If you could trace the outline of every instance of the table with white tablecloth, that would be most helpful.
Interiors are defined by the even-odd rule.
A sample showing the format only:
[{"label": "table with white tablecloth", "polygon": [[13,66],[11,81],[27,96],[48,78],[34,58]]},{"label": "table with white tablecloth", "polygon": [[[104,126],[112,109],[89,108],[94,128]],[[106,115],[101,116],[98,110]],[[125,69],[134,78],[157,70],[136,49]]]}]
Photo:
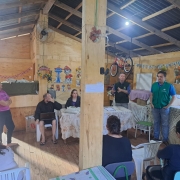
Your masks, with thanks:
[{"label": "table with white tablecloth", "polygon": [[[70,137],[79,138],[80,130],[80,113],[73,112],[71,113],[66,111],[66,109],[61,109],[60,126],[61,127],[62,139],[64,139],[64,140]],[[106,128],[107,118],[112,115],[114,115],[120,118],[121,124],[121,131],[124,131],[133,127],[133,128],[135,127],[135,123],[133,118],[132,113],[130,110],[120,106],[113,106],[109,107],[104,107],[104,111],[103,126],[103,133],[104,135],[108,133],[107,129]]]}]

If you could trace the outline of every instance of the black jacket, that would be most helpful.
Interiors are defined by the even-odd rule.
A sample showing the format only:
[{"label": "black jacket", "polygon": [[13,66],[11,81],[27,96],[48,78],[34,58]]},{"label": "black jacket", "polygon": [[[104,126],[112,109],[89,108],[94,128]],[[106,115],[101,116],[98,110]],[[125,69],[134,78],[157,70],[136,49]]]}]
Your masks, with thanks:
[{"label": "black jacket", "polygon": [[40,102],[39,102],[36,108],[35,115],[34,114],[35,120],[40,119],[40,114],[43,113],[54,112],[55,108],[56,110],[60,110],[62,107],[63,106],[59,103],[55,101],[54,103],[52,102],[45,103],[44,100]]},{"label": "black jacket", "polygon": [[[72,98],[70,97],[67,101],[65,105],[65,108],[72,106]],[[75,107],[80,107],[80,95],[79,97],[78,95],[77,100],[75,103]]]}]

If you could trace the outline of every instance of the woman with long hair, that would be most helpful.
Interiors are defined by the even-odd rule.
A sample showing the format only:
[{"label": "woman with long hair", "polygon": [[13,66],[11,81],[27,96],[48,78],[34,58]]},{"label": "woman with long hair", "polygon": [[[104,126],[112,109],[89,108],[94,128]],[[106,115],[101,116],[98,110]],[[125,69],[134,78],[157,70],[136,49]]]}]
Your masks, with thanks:
[{"label": "woman with long hair", "polygon": [[3,145],[0,143],[0,163],[1,161],[0,166],[0,171],[8,170],[10,169],[17,168],[18,166],[14,159],[14,154],[11,148]]},{"label": "woman with long hair", "polygon": [[80,107],[80,96],[78,96],[78,93],[76,89],[73,89],[71,92],[70,98],[68,99],[65,105],[65,108],[72,106],[73,107]]}]

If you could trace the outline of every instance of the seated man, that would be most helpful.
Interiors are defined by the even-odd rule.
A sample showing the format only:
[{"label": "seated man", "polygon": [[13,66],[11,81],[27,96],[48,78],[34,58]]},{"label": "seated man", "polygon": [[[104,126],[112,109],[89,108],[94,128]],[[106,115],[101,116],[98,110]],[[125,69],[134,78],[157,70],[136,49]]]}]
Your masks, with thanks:
[{"label": "seated man", "polygon": [[60,110],[62,107],[62,105],[54,100],[49,93],[47,93],[43,95],[43,100],[40,102],[38,104],[36,108],[35,115],[36,124],[39,124],[39,126],[42,137],[40,144],[41,145],[45,145],[45,140],[44,125],[47,124],[52,124],[52,140],[54,144],[57,144],[56,137],[55,139],[56,125],[56,120],[54,119],[46,120],[44,121],[40,119],[40,114],[43,113],[54,112],[55,108],[56,110]]},{"label": "seated man", "polygon": [[[159,158],[168,161],[167,165],[165,165],[162,169],[160,165],[154,166],[148,166],[146,170],[146,174],[147,180],[173,180],[174,178],[175,173],[178,171],[180,171],[180,145],[178,144],[173,144],[169,145],[163,149],[158,151],[157,156]],[[175,128],[176,133],[178,138],[180,138],[180,121],[178,121]]]}]

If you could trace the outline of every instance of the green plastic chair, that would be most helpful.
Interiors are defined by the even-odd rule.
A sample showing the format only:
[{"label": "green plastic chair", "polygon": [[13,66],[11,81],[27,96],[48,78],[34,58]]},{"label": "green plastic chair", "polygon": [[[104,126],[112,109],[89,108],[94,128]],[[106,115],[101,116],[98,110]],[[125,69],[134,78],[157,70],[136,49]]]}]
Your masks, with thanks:
[{"label": "green plastic chair", "polygon": [[138,125],[142,125],[147,127],[147,129],[142,129],[142,130],[147,132],[148,130],[149,134],[149,141],[150,143],[150,139],[151,129],[153,125],[153,123],[148,121],[140,121],[136,122],[136,123],[135,127],[136,125],[135,135],[135,139],[137,134]]}]

